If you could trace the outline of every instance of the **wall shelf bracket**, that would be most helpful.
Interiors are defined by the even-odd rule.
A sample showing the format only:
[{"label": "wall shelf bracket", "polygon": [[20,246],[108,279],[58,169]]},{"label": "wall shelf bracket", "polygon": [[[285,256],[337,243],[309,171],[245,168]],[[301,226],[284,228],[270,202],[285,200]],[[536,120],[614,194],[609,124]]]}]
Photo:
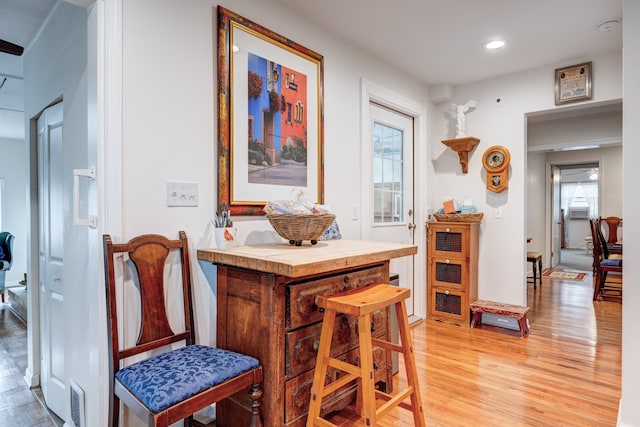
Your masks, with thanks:
[{"label": "wall shelf bracket", "polygon": [[468,156],[469,152],[473,150],[477,146],[480,141],[478,138],[467,136],[469,137],[463,137],[440,141],[445,145],[450,148],[457,153],[458,153],[460,164],[462,168],[462,172],[466,174],[468,171]]}]

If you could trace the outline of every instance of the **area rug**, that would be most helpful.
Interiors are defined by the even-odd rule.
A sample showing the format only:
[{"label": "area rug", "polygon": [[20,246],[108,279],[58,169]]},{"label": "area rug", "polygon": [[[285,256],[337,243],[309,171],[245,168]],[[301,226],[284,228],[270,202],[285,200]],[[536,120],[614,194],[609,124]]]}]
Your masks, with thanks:
[{"label": "area rug", "polygon": [[561,271],[547,270],[543,273],[543,277],[547,277],[555,279],[573,280],[578,281],[582,281],[586,277],[587,273],[581,273]]}]

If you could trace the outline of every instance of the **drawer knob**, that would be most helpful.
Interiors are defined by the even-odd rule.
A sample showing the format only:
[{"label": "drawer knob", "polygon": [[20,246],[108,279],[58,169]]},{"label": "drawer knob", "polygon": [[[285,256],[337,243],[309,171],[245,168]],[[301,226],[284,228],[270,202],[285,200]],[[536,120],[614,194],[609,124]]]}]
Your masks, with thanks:
[{"label": "drawer knob", "polygon": [[450,232],[450,228],[446,227],[448,228],[445,228],[446,233],[447,232]]},{"label": "drawer knob", "polygon": [[450,291],[449,293],[449,290],[446,290],[445,293],[447,295],[449,295]]},{"label": "drawer knob", "polygon": [[445,261],[446,264],[449,264],[450,262],[449,258],[448,260],[447,258]]},{"label": "drawer knob", "polygon": [[350,287],[350,280],[348,276],[345,276],[343,279],[343,284],[340,288],[340,292],[342,292],[346,290]]},{"label": "drawer knob", "polygon": [[315,341],[313,344],[313,349],[316,353],[318,351],[319,347],[319,341]]}]

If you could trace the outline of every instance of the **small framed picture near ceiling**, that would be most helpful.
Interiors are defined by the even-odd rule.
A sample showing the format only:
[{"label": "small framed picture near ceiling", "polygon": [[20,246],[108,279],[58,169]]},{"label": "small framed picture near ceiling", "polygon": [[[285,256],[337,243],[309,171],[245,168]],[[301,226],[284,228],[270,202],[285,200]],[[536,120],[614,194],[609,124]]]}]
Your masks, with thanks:
[{"label": "small framed picture near ceiling", "polygon": [[560,105],[570,103],[583,101],[592,99],[592,62],[587,62],[567,67],[555,69],[555,105]]}]

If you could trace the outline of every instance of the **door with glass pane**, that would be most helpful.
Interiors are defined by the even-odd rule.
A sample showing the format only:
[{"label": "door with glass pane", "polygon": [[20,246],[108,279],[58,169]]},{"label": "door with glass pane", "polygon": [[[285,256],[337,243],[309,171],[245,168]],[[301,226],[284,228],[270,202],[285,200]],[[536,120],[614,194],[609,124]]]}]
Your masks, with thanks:
[{"label": "door with glass pane", "polygon": [[[369,208],[364,211],[370,213],[370,217],[366,218],[368,239],[372,240],[414,244],[414,165],[414,141],[413,118],[409,116],[374,103],[370,103],[370,142],[368,163],[370,168],[369,195]],[[390,272],[399,274],[400,286],[411,289],[411,297],[407,302],[408,316],[414,315],[414,280],[417,276],[414,271],[414,255],[391,260]]]}]

